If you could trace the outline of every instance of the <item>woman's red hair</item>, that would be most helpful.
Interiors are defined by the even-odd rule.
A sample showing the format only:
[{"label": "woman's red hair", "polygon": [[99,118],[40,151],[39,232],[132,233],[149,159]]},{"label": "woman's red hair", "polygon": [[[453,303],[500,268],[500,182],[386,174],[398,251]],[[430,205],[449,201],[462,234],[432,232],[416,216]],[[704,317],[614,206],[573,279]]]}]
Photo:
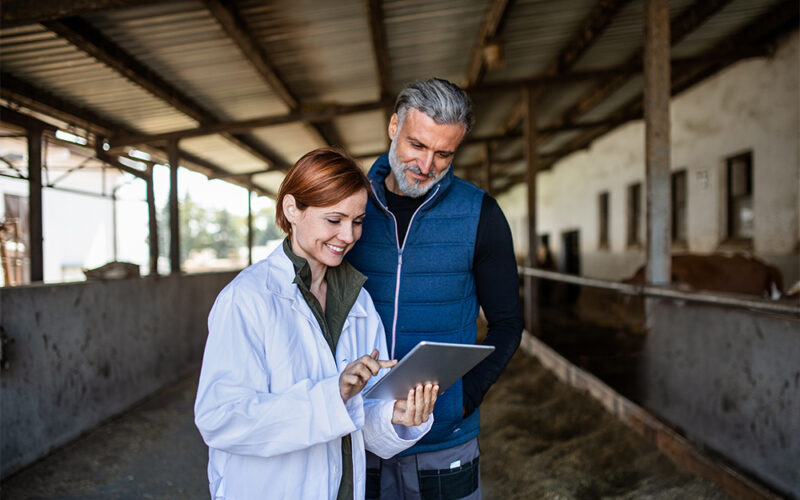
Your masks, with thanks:
[{"label": "woman's red hair", "polygon": [[308,207],[326,207],[334,205],[362,189],[369,190],[369,184],[363,172],[352,158],[342,151],[335,148],[319,148],[306,154],[297,161],[288,172],[281,184],[276,202],[276,225],[287,234],[291,235],[291,226],[283,211],[283,199],[289,194],[293,196],[299,209],[303,210]]}]

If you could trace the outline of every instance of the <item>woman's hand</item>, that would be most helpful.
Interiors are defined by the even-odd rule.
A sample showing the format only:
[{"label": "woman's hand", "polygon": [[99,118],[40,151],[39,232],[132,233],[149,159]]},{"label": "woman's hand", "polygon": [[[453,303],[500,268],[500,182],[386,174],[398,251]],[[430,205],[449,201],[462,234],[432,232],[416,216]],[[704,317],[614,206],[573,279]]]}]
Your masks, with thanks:
[{"label": "woman's hand", "polygon": [[397,360],[377,360],[379,353],[375,348],[370,355],[365,355],[347,365],[339,377],[339,387],[341,396],[344,402],[346,402],[361,391],[372,376],[377,375],[380,369],[392,367],[397,364]]},{"label": "woman's hand", "polygon": [[438,384],[429,384],[423,386],[419,385],[414,389],[409,390],[407,400],[397,400],[394,405],[392,420],[392,424],[399,424],[407,426],[416,426],[428,421],[429,416],[433,411],[439,388]]}]

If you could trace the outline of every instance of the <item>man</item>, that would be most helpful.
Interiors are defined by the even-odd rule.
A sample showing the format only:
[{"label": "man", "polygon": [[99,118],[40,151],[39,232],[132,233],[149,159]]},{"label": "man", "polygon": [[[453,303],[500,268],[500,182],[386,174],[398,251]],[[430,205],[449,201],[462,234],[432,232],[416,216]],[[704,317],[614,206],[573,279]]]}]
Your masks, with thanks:
[{"label": "man", "polygon": [[400,359],[421,340],[471,344],[476,343],[476,320],[481,306],[489,323],[485,344],[496,346],[495,352],[440,396],[435,406],[433,428],[419,443],[397,456],[386,460],[367,454],[367,498],[436,499],[480,499],[478,432],[480,404],[486,392],[497,379],[519,345],[522,327],[518,288],[518,279],[510,228],[496,201],[482,190],[454,176],[451,159],[472,125],[471,102],[458,86],[439,78],[413,83],[399,94],[388,128],[391,143],[390,152],[377,160],[368,174],[372,191],[361,238],[347,259],[369,278],[365,286],[371,295],[385,326],[390,357]]}]

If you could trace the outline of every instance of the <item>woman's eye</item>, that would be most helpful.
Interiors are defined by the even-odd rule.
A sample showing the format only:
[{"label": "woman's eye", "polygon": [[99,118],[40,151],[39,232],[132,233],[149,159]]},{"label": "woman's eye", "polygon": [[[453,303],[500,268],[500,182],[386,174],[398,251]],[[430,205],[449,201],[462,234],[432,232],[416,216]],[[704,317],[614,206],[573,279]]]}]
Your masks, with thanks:
[{"label": "woman's eye", "polygon": [[353,221],[354,225],[359,225],[359,226],[363,224],[363,220],[355,220]]},{"label": "woman's eye", "polygon": [[337,224],[341,221],[334,219],[328,219],[327,221],[332,224]]}]

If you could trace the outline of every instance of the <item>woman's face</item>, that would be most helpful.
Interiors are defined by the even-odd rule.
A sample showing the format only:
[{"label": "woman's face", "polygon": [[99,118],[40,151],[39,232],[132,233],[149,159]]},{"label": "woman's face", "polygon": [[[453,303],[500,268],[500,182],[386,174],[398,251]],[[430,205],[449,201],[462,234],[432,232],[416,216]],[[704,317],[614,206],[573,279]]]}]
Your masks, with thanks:
[{"label": "woman's face", "polygon": [[293,228],[292,233],[292,249],[295,253],[308,261],[313,273],[322,270],[319,266],[339,266],[346,254],[360,237],[367,199],[366,190],[362,189],[335,205],[327,207],[307,207],[303,210],[298,209],[293,196],[287,195],[284,199],[284,211]]}]

